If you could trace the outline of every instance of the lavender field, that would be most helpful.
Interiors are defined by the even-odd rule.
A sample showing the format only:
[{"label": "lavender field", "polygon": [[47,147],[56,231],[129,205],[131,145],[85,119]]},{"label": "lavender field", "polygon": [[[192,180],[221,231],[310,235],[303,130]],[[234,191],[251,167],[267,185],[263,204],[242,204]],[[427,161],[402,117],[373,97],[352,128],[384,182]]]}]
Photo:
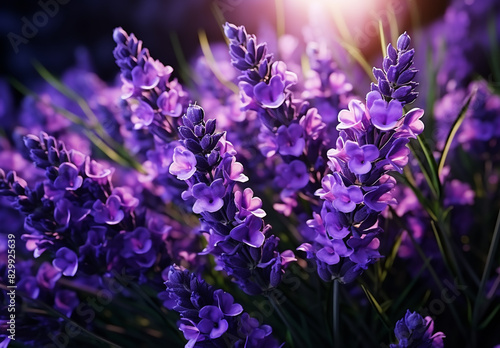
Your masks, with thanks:
[{"label": "lavender field", "polygon": [[310,0],[202,0],[92,1],[42,0],[31,4],[0,4],[1,61],[0,84],[0,347],[235,347],[240,348],[277,347],[435,347],[500,348],[500,3],[493,0],[418,1],[414,0]]}]

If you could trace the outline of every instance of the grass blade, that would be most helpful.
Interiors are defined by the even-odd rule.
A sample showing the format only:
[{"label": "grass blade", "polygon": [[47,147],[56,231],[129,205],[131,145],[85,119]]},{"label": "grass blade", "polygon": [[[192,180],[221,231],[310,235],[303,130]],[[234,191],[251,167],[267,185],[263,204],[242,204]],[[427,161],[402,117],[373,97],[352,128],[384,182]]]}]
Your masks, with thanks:
[{"label": "grass blade", "polygon": [[220,71],[218,67],[215,59],[212,53],[208,39],[205,31],[201,30],[198,33],[199,40],[202,51],[205,58],[209,67],[217,79],[225,86],[236,94],[240,93],[239,92],[239,88],[235,84],[230,81],[226,80],[223,75]]},{"label": "grass blade", "polygon": [[386,55],[386,49],[387,45],[386,42],[385,37],[382,20],[379,20],[378,22],[380,39],[382,55],[382,57],[385,57]]},{"label": "grass blade", "polygon": [[[440,180],[438,174],[438,166],[432,154],[432,151],[427,143],[426,138],[421,135],[417,137],[418,142],[426,160],[429,168],[429,177],[430,181],[429,183],[432,188],[432,185],[438,199],[441,197],[442,190]],[[420,160],[418,164],[421,164]]]},{"label": "grass blade", "polygon": [[360,284],[371,305],[375,308],[378,315],[385,327],[390,331],[391,325],[387,316],[383,310],[381,306],[370,291],[362,284]]},{"label": "grass blade", "polygon": [[438,167],[438,175],[440,175],[444,167],[451,145],[456,134],[464,119],[472,98],[475,94],[475,91],[473,91],[460,111],[452,126],[446,139],[445,145],[441,154]]},{"label": "grass blade", "polygon": [[474,307],[473,316],[473,327],[476,327],[481,315],[484,310],[483,305],[485,298],[484,290],[485,290],[486,283],[491,272],[495,261],[495,255],[499,246],[500,240],[500,210],[499,212],[495,226],[493,237],[488,253],[484,270],[482,276],[476,300]]}]

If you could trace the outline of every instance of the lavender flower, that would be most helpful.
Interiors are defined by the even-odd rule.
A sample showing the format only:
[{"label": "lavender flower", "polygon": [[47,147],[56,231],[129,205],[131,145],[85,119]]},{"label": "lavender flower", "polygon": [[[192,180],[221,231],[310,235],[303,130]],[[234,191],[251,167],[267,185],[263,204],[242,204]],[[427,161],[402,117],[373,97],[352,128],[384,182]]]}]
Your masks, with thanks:
[{"label": "lavender flower", "polygon": [[289,124],[293,116],[287,110],[290,105],[290,87],[296,84],[297,76],[286,69],[286,64],[281,61],[273,61],[272,56],[267,53],[267,47],[265,43],[257,44],[256,36],[247,34],[244,27],[226,23],[223,30],[230,42],[230,51],[231,61],[234,67],[242,72],[239,85],[244,109],[258,111],[263,124],[270,129]]},{"label": "lavender flower", "polygon": [[419,83],[413,81],[417,71],[413,66],[414,49],[410,49],[411,40],[409,36],[405,33],[398,38],[397,45],[397,49],[390,43],[387,48],[387,55],[384,59],[383,64],[383,69],[373,68],[373,74],[377,80],[377,84],[372,84],[371,91],[378,91],[386,101],[396,100],[400,102],[402,106],[412,103],[416,99],[418,94],[414,91]]},{"label": "lavender flower", "polygon": [[443,339],[446,336],[441,332],[433,333],[434,329],[434,321],[429,317],[423,318],[419,313],[415,312],[411,313],[408,309],[405,315],[406,316],[397,322],[394,331],[395,335],[398,340],[398,344],[391,344],[390,347],[393,348],[426,347],[439,348],[443,347]]},{"label": "lavender flower", "polygon": [[[324,201],[319,214],[307,223],[315,232],[312,243],[304,243],[298,249],[306,252],[308,258],[316,259],[319,274],[324,280],[339,279],[344,282],[351,281],[380,257],[378,249],[380,243],[377,236],[382,230],[377,224],[378,216],[389,204],[395,203],[391,193],[396,181],[386,173],[393,171],[401,171],[408,161],[409,151],[406,147],[410,137],[415,137],[422,129],[419,119],[423,114],[422,110],[414,109],[403,115],[402,104],[408,102],[413,96],[400,101],[396,98],[385,101],[377,90],[366,95],[366,107],[362,102],[353,100],[349,104],[349,110],[340,111],[338,129],[340,133],[336,147],[329,150],[327,154],[329,160],[328,164],[333,173],[325,175],[321,182],[322,187],[314,193]],[[407,67],[413,54],[413,50],[408,51],[409,37],[403,33],[398,42],[398,49],[408,53],[398,61],[401,66]],[[390,44],[388,49],[392,56],[395,51]],[[389,64],[387,56],[384,61],[385,65]],[[411,117],[408,122],[405,117]]]},{"label": "lavender flower", "polygon": [[[252,192],[235,190],[236,184],[249,179],[243,174],[243,166],[235,160],[235,151],[227,152],[228,144],[219,142],[224,134],[215,132],[216,126],[215,120],[204,121],[204,110],[195,104],[188,108],[186,115],[182,117],[184,125],[178,128],[182,139],[183,147],[178,148],[177,153],[187,153],[186,157],[196,158],[196,172],[185,179],[190,189],[183,193],[183,199],[195,198],[192,211],[201,215],[200,221],[209,235],[209,245],[204,252],[216,255],[222,263],[225,271],[232,276],[246,293],[262,293],[278,285],[285,267],[294,258],[287,252],[281,254],[276,250],[278,238],[265,235],[271,227],[264,225],[262,218],[265,214],[260,208],[259,199],[249,196]],[[171,164],[170,171],[176,172],[180,165],[175,161]],[[242,195],[247,195],[246,201],[242,201]],[[275,242],[267,243],[270,239]]]},{"label": "lavender flower", "polygon": [[[26,233],[22,236],[27,248],[33,252],[35,257],[46,254],[53,258],[52,263],[58,274],[74,278],[80,271],[86,274],[102,274],[113,269],[118,269],[133,273],[144,273],[156,264],[168,265],[171,261],[172,252],[167,250],[166,230],[150,229],[143,212],[135,210],[140,203],[127,188],[113,187],[111,178],[112,170],[74,150],[68,151],[62,143],[43,133],[39,138],[31,135],[25,137],[25,143],[35,164],[45,170],[47,179],[45,183],[40,183],[32,190],[12,172],[6,174],[0,170],[0,193],[10,198],[14,207],[25,215]],[[103,265],[103,269],[88,267],[95,263]],[[150,223],[156,223],[157,219],[153,218]]]},{"label": "lavender flower", "polygon": [[272,331],[271,327],[264,325],[258,326],[255,319],[243,312],[243,307],[234,301],[233,297],[228,293],[215,289],[204,281],[199,279],[193,274],[187,271],[171,266],[168,271],[167,281],[165,283],[169,299],[173,302],[173,309],[182,315],[178,325],[188,342],[185,347],[192,347],[210,343],[214,346],[219,347],[279,347],[278,343],[271,335]]},{"label": "lavender flower", "polygon": [[185,111],[187,95],[176,79],[171,79],[172,67],[165,66],[151,57],[148,50],[142,47],[142,41],[138,40],[133,34],[128,34],[121,28],[115,28],[113,38],[117,45],[113,51],[117,65],[121,68],[122,90],[122,98],[128,101],[132,113],[130,119],[135,130],[146,128],[164,142],[168,142],[176,138],[176,128],[171,125],[177,123],[176,119]]}]

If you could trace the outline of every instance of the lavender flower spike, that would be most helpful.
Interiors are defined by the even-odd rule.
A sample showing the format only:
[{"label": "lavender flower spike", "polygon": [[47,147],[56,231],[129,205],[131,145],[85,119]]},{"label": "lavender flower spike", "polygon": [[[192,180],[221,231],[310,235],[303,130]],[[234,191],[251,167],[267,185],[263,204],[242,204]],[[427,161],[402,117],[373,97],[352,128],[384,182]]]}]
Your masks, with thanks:
[{"label": "lavender flower spike", "polygon": [[403,106],[411,103],[417,98],[418,94],[415,89],[419,84],[413,80],[417,72],[413,65],[414,49],[409,49],[411,40],[406,32],[398,38],[396,50],[390,42],[387,48],[387,55],[384,59],[383,64],[383,69],[373,68],[373,74],[377,80],[377,84],[372,83],[371,90],[379,92],[387,102],[394,99],[399,101]]},{"label": "lavender flower spike", "polygon": [[419,313],[415,312],[411,313],[408,309],[404,317],[397,322],[394,331],[399,343],[390,345],[391,348],[403,348],[418,347],[439,348],[443,348],[443,340],[446,336],[441,332],[437,332],[433,334],[434,326],[433,320],[429,317],[423,318]]},{"label": "lavender flower spike", "polygon": [[221,290],[215,290],[213,287],[186,270],[182,270],[175,266],[170,266],[166,283],[165,281],[167,295],[173,304],[172,309],[180,313],[181,319],[178,325],[188,342],[184,347],[188,348],[197,346],[230,347],[267,347],[271,348],[279,346],[278,342],[271,336],[272,328],[266,325],[254,325],[255,320],[245,313],[242,314],[243,308],[240,304],[236,303],[231,295]]},{"label": "lavender flower spike", "polygon": [[[170,172],[186,182],[190,188],[182,194],[184,199],[195,199],[192,209],[194,213],[200,214],[200,222],[208,235],[208,246],[203,252],[214,254],[221,263],[224,269],[240,286],[247,294],[261,294],[277,286],[280,282],[287,264],[295,258],[290,250],[282,253],[277,252],[278,238],[268,234],[270,226],[264,224],[265,211],[261,209],[262,201],[257,197],[253,197],[253,191],[248,188],[241,191],[237,184],[249,180],[243,173],[243,165],[236,161],[236,151],[226,152],[228,142],[223,143],[223,133],[217,133],[215,120],[204,121],[204,111],[200,106],[190,105],[182,119],[184,125],[179,127],[182,146],[178,146],[174,152],[174,160],[170,166]],[[213,321],[220,317],[217,311],[211,310],[208,314]]]},{"label": "lavender flower spike", "polygon": [[[328,165],[333,173],[327,173],[321,181],[322,187],[314,193],[323,200],[321,211],[306,223],[315,232],[311,242],[302,244],[298,249],[306,252],[308,258],[316,258],[319,274],[325,281],[337,279],[344,282],[351,282],[372,263],[381,257],[378,250],[380,243],[377,236],[382,230],[378,222],[379,215],[388,205],[396,202],[391,193],[396,183],[394,178],[386,173],[393,171],[401,172],[408,161],[409,150],[407,146],[410,138],[414,138],[423,131],[423,125],[420,120],[424,110],[414,109],[405,114],[402,106],[414,100],[417,94],[412,92],[402,97],[400,92],[406,87],[397,87],[395,83],[404,83],[413,88],[414,84],[406,80],[394,80],[396,72],[401,74],[407,69],[411,69],[413,50],[408,50],[409,38],[405,33],[398,42],[399,54],[390,44],[388,50],[389,56],[384,59],[384,68],[387,74],[375,68],[380,84],[366,95],[366,106],[360,101],[352,100],[349,104],[349,110],[342,110],[338,115],[339,124],[336,129],[340,132],[336,147],[327,151]],[[396,88],[394,93],[388,89]]]}]

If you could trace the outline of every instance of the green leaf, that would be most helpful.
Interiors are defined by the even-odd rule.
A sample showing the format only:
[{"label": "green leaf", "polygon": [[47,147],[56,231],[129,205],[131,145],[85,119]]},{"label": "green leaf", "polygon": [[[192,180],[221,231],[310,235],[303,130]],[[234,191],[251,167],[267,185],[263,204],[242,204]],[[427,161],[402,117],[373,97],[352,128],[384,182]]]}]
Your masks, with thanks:
[{"label": "green leaf", "polygon": [[386,55],[386,49],[387,45],[385,40],[385,36],[383,26],[382,20],[380,20],[378,21],[380,40],[382,53],[382,57],[385,57]]},{"label": "green leaf", "polygon": [[[86,100],[79,95],[49,72],[43,65],[35,61],[33,64],[40,76],[61,93],[78,104],[87,119],[85,120],[63,108],[50,104],[53,108],[74,123],[84,127],[95,132],[94,136],[88,137],[92,142],[111,159],[120,164],[131,167],[143,174],[147,174],[140,163],[136,161],[122,145],[114,140],[103,128],[98,118],[92,110]],[[17,82],[17,88],[21,91],[35,96],[40,100],[36,94]],[[90,132],[85,133],[90,135]]]},{"label": "green leaf", "polygon": [[389,270],[391,269],[394,262],[397,256],[398,251],[400,246],[402,242],[402,234],[399,234],[396,238],[396,239],[390,253],[386,258],[383,267],[383,269],[380,275],[380,283],[384,282]]},{"label": "green leaf", "polygon": [[496,17],[494,13],[490,13],[488,24],[488,33],[490,44],[491,51],[492,55],[491,60],[492,68],[493,72],[496,82],[500,82],[500,50],[498,46],[498,42],[496,28]]},{"label": "green leaf", "polygon": [[494,230],[493,235],[485,265],[482,276],[474,307],[472,323],[474,328],[479,321],[482,314],[482,312],[487,308],[483,308],[483,304],[485,300],[485,294],[484,294],[486,283],[491,273],[493,266],[495,262],[495,255],[499,246],[500,240],[500,211],[499,211]]},{"label": "green leaf", "polygon": [[384,325],[387,329],[390,329],[391,325],[389,322],[389,320],[382,307],[378,302],[370,291],[362,284],[360,284],[364,292],[373,308],[375,308],[376,311],[380,319]]},{"label": "green leaf", "polygon": [[225,86],[234,93],[237,94],[239,93],[239,88],[235,84],[230,81],[226,80],[219,68],[211,50],[209,42],[206,33],[202,30],[198,30],[198,36],[201,48],[204,56],[210,69],[217,79]]},{"label": "green leaf", "polygon": [[417,137],[418,142],[426,160],[429,170],[427,171],[423,165],[423,164],[419,159],[419,164],[428,182],[429,186],[438,199],[440,199],[442,193],[442,189],[440,181],[438,174],[438,166],[432,154],[432,151],[429,146],[424,136],[421,135]]},{"label": "green leaf", "polygon": [[487,317],[479,326],[479,330],[485,329],[491,322],[500,310],[500,304],[493,309]]},{"label": "green leaf", "polygon": [[476,92],[474,90],[468,98],[466,102],[461,109],[456,119],[455,119],[446,139],[445,145],[442,151],[438,167],[438,175],[440,175],[444,167],[446,160],[448,154],[452,143],[455,136],[465,117],[467,111],[471,101]]}]

